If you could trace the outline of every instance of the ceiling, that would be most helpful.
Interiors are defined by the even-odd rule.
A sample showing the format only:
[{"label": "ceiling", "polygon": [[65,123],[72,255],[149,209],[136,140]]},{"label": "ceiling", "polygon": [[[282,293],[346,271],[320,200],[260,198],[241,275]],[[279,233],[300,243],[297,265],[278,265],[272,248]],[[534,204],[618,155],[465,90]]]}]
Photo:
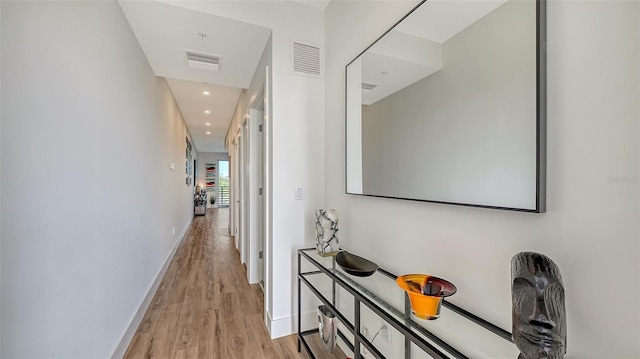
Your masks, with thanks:
[{"label": "ceiling", "polygon": [[[224,139],[242,89],[248,88],[271,32],[268,28],[197,11],[157,1],[119,0],[120,5],[155,74],[167,79],[185,121],[193,138],[196,149],[201,152],[226,152]],[[430,0],[397,26],[394,31],[440,43],[444,42],[506,1],[502,0],[464,0],[465,7],[459,7],[460,1]],[[411,83],[409,73],[417,73],[420,79],[439,69],[439,64],[406,62],[405,54],[397,53],[391,57],[391,63],[376,65],[377,61],[372,61],[365,75],[371,82],[381,85],[368,96],[385,97],[375,92],[398,90]],[[219,71],[214,71],[192,68],[187,65],[186,50],[221,57]],[[292,0],[324,10],[331,0]],[[370,56],[381,59],[389,54],[377,53]],[[204,96],[202,91],[208,91],[210,95]],[[378,76],[384,72],[385,79]]]},{"label": "ceiling", "polygon": [[322,10],[325,10],[331,0],[293,0],[299,2],[305,5],[311,6]]},{"label": "ceiling", "polygon": [[362,55],[362,82],[376,86],[370,91],[362,91],[362,103],[367,106],[396,92],[413,83],[438,71],[442,68],[442,52],[440,43],[435,42],[394,30],[392,30],[377,42]]},{"label": "ceiling", "polygon": [[508,0],[462,0],[458,1],[442,0],[429,0],[423,4],[385,35],[362,55],[362,79],[363,85],[375,85],[372,90],[362,90],[362,104],[370,105],[442,69],[442,44],[504,4]]},{"label": "ceiling", "polygon": [[457,1],[443,0],[429,0],[422,5],[403,21],[394,28],[394,30],[436,42],[443,43],[461,31],[465,29],[502,5],[508,0],[461,0]]},{"label": "ceiling", "polygon": [[[225,152],[224,143],[230,120],[234,113],[238,99],[242,91],[241,88],[200,83],[184,80],[167,78],[169,85],[191,134],[198,151],[203,152]],[[203,93],[208,91],[209,95]]]},{"label": "ceiling", "polygon": [[[196,149],[201,152],[225,152],[224,139],[242,89],[248,88],[271,32],[269,28],[255,25],[155,1],[135,1],[119,0],[120,5],[155,75],[167,78],[169,84],[185,121],[193,138]],[[221,57],[219,71],[213,71],[188,67],[185,50]],[[209,96],[202,95],[204,90],[210,92]],[[211,114],[205,114],[204,110],[209,110]]]}]

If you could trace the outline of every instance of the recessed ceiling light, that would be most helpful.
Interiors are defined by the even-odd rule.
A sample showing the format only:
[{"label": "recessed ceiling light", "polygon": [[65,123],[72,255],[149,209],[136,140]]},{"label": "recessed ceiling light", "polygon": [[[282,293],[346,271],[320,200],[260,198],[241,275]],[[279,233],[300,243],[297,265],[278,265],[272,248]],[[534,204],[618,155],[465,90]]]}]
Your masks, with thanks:
[{"label": "recessed ceiling light", "polygon": [[208,123],[205,123],[206,126],[210,126],[212,124]]},{"label": "recessed ceiling light", "polygon": [[203,111],[207,114],[210,114],[210,111],[208,110]]},{"label": "recessed ceiling light", "polygon": [[207,131],[206,134],[211,134],[211,132],[209,131]]},{"label": "recessed ceiling light", "polygon": [[205,95],[209,95],[210,93],[207,91],[203,91],[204,96]]}]

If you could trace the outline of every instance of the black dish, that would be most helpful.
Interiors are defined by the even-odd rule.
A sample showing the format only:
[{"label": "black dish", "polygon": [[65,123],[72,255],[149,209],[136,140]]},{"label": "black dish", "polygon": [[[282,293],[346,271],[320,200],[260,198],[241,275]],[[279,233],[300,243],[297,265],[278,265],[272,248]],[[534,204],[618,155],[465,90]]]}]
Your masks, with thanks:
[{"label": "black dish", "polygon": [[347,273],[355,276],[364,277],[370,276],[377,271],[378,265],[368,260],[358,256],[351,254],[346,251],[340,251],[335,257],[336,263]]}]

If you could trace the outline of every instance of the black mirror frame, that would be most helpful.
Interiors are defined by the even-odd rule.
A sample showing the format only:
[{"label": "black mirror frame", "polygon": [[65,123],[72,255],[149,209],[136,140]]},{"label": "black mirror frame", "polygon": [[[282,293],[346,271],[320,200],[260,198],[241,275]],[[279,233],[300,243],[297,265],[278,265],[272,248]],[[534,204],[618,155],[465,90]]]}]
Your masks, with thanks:
[{"label": "black mirror frame", "polygon": [[546,53],[547,49],[546,42],[546,15],[547,11],[546,0],[536,0],[536,87],[536,171],[536,205],[534,209],[504,207],[442,201],[364,194],[352,193],[348,192],[348,186],[347,175],[348,171],[347,154],[347,89],[347,79],[348,67],[400,23],[428,0],[421,0],[417,5],[380,36],[345,66],[345,164],[345,194],[364,196],[406,200],[424,202],[503,210],[536,213],[546,213],[546,109]]}]

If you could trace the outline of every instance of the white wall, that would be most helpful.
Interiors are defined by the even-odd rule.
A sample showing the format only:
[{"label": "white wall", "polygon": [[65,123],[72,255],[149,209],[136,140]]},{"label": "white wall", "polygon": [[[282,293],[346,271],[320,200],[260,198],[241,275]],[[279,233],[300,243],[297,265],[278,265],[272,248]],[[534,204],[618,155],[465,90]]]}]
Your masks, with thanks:
[{"label": "white wall", "polygon": [[[1,85],[2,79],[1,71],[2,67],[2,31],[2,2],[0,2],[0,83]],[[0,85],[0,174],[1,172],[1,143],[2,113],[2,86]],[[1,256],[2,239],[1,235],[2,233],[2,229],[1,225],[2,219],[0,214],[0,292],[2,287],[1,280],[2,276],[1,274],[2,264]],[[0,293],[0,323],[2,323],[2,319],[1,310],[2,307],[1,302],[2,297]],[[0,175],[0,204],[2,200],[1,190],[2,188],[2,180]],[[0,324],[0,356],[2,352],[1,327]]]},{"label": "white wall", "polygon": [[[200,185],[201,187],[206,189],[205,185],[206,171],[205,167],[207,163],[212,163],[216,164],[216,184],[215,191],[207,192],[208,195],[207,200],[207,207],[210,207],[209,199],[213,194],[217,199],[219,196],[218,192],[219,188],[219,182],[218,177],[220,173],[219,165],[218,164],[218,160],[222,160],[229,161],[229,154],[220,152],[197,152],[197,174],[196,185]],[[214,206],[216,208],[218,207],[219,201],[217,200]]]},{"label": "white wall", "polygon": [[[2,97],[1,184],[2,255],[1,259],[2,357],[57,358],[94,358],[111,356],[132,321],[165,262],[192,218],[192,188],[185,185],[185,137],[189,135],[166,81],[154,76],[118,4],[114,2],[10,2],[2,1]],[[171,162],[175,163],[175,171],[168,169]]]},{"label": "white wall", "polygon": [[[314,209],[323,208],[324,200],[324,80],[293,75],[290,54],[291,39],[314,43],[323,47],[323,10],[291,1],[201,2],[166,1],[173,4],[267,27],[272,28],[272,97],[270,147],[272,160],[267,169],[272,177],[271,187],[267,188],[268,206],[272,215],[269,241],[273,249],[267,274],[273,273],[271,288],[267,290],[267,309],[271,317],[270,332],[274,338],[295,332],[296,294],[296,249],[313,245],[315,230]],[[295,201],[295,188],[298,184],[304,187],[304,200]]]},{"label": "white wall", "polygon": [[325,132],[333,135],[325,137],[326,207],[337,208],[341,215],[342,246],[397,273],[425,272],[450,279],[459,289],[451,301],[506,329],[511,329],[510,258],[521,250],[533,250],[547,254],[560,266],[565,284],[568,319],[568,358],[636,358],[640,356],[639,340],[639,215],[639,89],[638,48],[640,16],[639,2],[609,1],[548,1],[548,117],[547,214],[533,214],[344,195],[344,66],[417,3],[413,2],[380,2],[332,1],[325,11],[326,70],[325,85]]}]

